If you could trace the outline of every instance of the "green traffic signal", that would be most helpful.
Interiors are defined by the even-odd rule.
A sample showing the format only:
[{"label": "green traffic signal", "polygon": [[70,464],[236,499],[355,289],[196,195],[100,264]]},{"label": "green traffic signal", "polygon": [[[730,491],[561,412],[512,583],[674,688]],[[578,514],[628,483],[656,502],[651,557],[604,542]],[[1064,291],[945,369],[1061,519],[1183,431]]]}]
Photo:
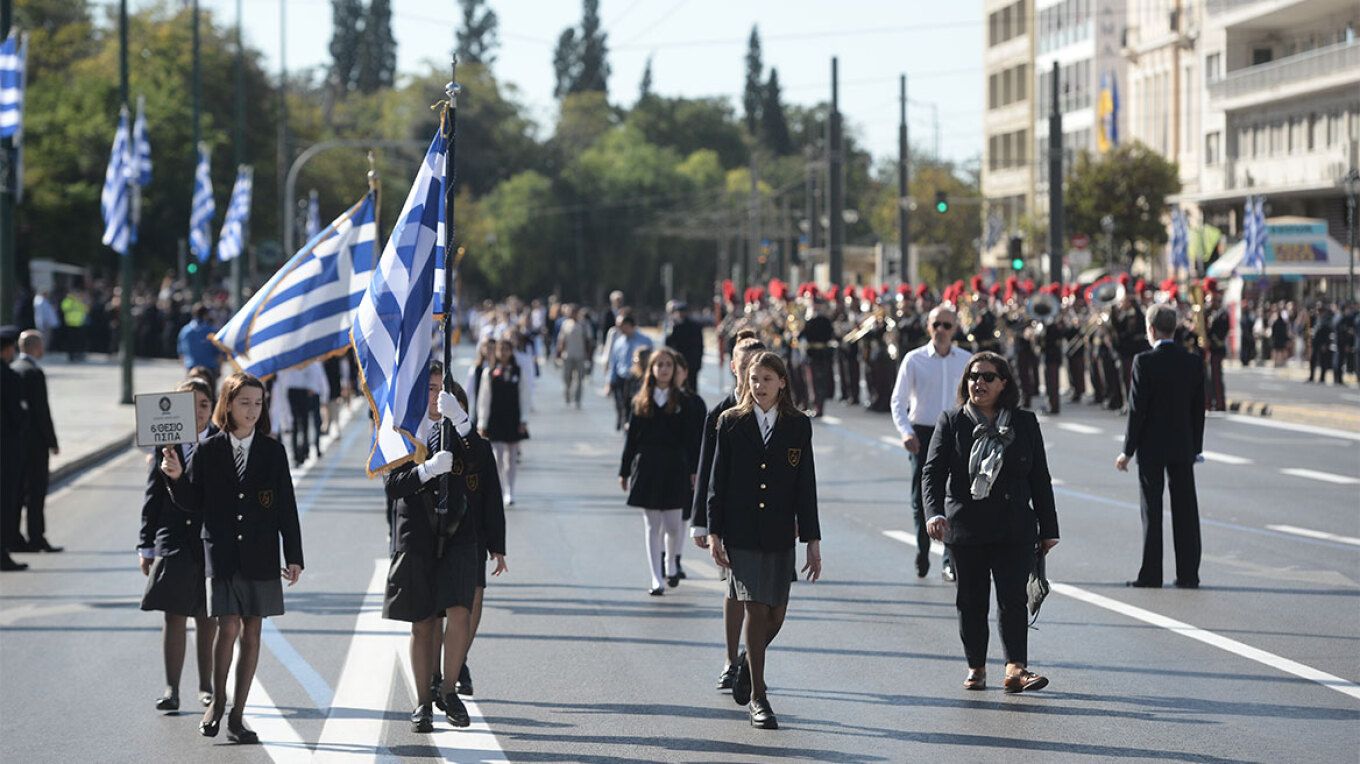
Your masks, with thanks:
[{"label": "green traffic signal", "polygon": [[198,263],[188,263],[187,270],[188,274],[193,275],[197,273],[198,269]]},{"label": "green traffic signal", "polygon": [[1014,258],[1011,262],[1011,266],[1013,270],[1019,271],[1023,269],[1024,265],[1023,260],[1019,258]]},{"label": "green traffic signal", "polygon": [[949,208],[947,194],[942,191],[936,191],[936,209],[938,213],[946,213]]}]

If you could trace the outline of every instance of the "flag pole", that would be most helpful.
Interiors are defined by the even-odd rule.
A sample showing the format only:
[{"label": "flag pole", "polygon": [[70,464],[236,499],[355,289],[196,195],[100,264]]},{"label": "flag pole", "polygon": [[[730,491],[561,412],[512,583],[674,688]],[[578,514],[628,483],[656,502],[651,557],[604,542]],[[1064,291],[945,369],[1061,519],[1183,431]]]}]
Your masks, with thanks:
[{"label": "flag pole", "polygon": [[[455,148],[457,99],[461,89],[456,80],[457,56],[451,60],[451,78],[446,87],[447,106],[446,110],[447,122],[440,127],[446,132],[444,179],[444,201],[445,233],[443,245],[444,249],[444,301],[441,320],[443,361],[444,369],[443,390],[452,393],[451,353],[452,341],[453,255],[455,191]],[[442,418],[441,444],[445,450],[451,450],[457,436],[451,422],[446,418]],[[443,488],[445,496],[449,496],[450,476],[447,472],[443,477]]]},{"label": "flag pole", "polygon": [[[0,323],[7,323],[14,317],[17,286],[17,261],[15,233],[16,199],[18,192],[15,168],[16,153],[13,138],[0,138]],[[12,0],[0,0],[0,40],[7,39],[10,34],[12,22]]]},{"label": "flag pole", "polygon": [[[130,236],[126,251],[121,258],[120,269],[121,292],[119,314],[121,385],[121,404],[133,405],[133,367],[134,355],[131,306],[133,301],[134,277],[132,261],[134,246]],[[129,100],[128,26],[127,0],[121,0],[119,10],[120,68],[120,90],[123,109],[127,111]],[[133,177],[126,177],[123,182],[130,184],[134,182]],[[130,202],[126,209],[126,214],[131,215],[132,209]],[[127,138],[131,142],[131,130]],[[130,219],[124,224],[131,224]]]}]

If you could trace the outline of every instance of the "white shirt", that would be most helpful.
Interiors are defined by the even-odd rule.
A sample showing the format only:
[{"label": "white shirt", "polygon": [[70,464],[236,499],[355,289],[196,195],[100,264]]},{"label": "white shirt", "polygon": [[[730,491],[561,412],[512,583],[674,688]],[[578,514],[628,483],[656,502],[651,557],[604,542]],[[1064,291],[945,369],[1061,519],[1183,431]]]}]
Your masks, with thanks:
[{"label": "white shirt", "polygon": [[763,440],[767,440],[766,434],[771,432],[777,420],[778,412],[778,405],[773,406],[767,411],[763,411],[759,405],[755,405],[753,409],[757,422],[759,430]]},{"label": "white shirt", "polygon": [[663,408],[666,406],[669,396],[669,388],[653,388],[653,400],[656,407]]},{"label": "white shirt", "polygon": [[973,354],[953,346],[948,355],[939,355],[932,342],[908,353],[898,372],[898,376],[891,397],[891,409],[894,423],[904,439],[915,432],[915,426],[934,427],[942,412],[954,408],[958,385]]},{"label": "white shirt", "polygon": [[244,450],[245,464],[248,465],[249,454],[255,433],[253,432],[243,440],[238,439],[234,434],[229,433],[229,440],[232,448],[233,468],[235,468],[234,462],[236,449],[241,448]]}]

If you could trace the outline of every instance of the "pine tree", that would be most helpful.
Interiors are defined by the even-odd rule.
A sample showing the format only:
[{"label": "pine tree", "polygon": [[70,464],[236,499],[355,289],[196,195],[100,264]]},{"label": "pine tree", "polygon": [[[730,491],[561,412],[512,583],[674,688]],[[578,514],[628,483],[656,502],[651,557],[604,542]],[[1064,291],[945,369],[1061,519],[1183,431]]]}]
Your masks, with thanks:
[{"label": "pine tree", "polygon": [[579,46],[576,36],[576,29],[568,28],[561,33],[554,54],[554,69],[555,77],[554,96],[559,99],[574,91],[575,84],[579,67]]},{"label": "pine tree", "polygon": [[328,87],[334,97],[341,97],[353,89],[357,70],[359,41],[364,19],[364,10],[361,0],[332,0],[333,31],[329,49],[333,61],[328,74]]},{"label": "pine tree", "polygon": [[496,56],[495,50],[499,47],[498,32],[498,17],[494,11],[485,7],[485,0],[459,0],[463,13],[463,25],[456,33],[456,45],[455,54],[460,62],[475,62],[489,66],[494,63]]},{"label": "pine tree", "polygon": [[760,111],[761,135],[764,145],[778,156],[785,156],[793,152],[793,145],[782,102],[782,95],[776,68],[772,67],[768,81],[762,89],[762,97]]},{"label": "pine tree", "polygon": [[396,42],[391,29],[391,0],[372,0],[365,21],[359,42],[356,81],[357,88],[365,94],[393,86],[396,69]]},{"label": "pine tree", "polygon": [[652,70],[652,58],[649,54],[643,73],[639,88],[639,102],[644,101],[653,95],[652,90],[653,79]]},{"label": "pine tree", "polygon": [[764,88],[762,83],[763,65],[758,27],[753,25],[749,39],[746,57],[746,76],[743,97],[744,116],[748,134],[755,136],[760,125],[760,110]]},{"label": "pine tree", "polygon": [[607,32],[602,30],[598,11],[599,0],[583,0],[583,14],[581,27],[582,43],[580,51],[580,70],[575,92],[607,92],[607,82],[611,72],[607,59]]}]

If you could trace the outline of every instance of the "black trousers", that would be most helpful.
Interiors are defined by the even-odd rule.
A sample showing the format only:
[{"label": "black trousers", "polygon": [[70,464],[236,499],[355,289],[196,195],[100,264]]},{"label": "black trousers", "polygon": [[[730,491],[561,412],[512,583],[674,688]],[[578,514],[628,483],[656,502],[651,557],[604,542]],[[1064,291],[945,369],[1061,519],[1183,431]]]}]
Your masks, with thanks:
[{"label": "black trousers", "polygon": [[[920,444],[917,454],[909,454],[912,470],[911,495],[910,502],[915,526],[918,558],[928,559],[931,541],[926,530],[926,520],[923,493],[923,470],[929,447],[935,428],[931,426],[913,425]],[[942,563],[945,567],[951,564],[950,548],[946,545]]]},{"label": "black trousers", "polygon": [[1084,354],[1079,353],[1067,357],[1069,379],[1072,390],[1072,402],[1078,402],[1085,393],[1086,364]]},{"label": "black trousers", "polygon": [[618,379],[611,384],[611,389],[616,411],[616,430],[622,430],[627,420],[630,404],[629,386],[627,379]]},{"label": "black trousers", "polygon": [[300,464],[306,460],[310,447],[309,433],[311,425],[311,400],[313,395],[311,391],[305,388],[288,388],[287,395],[293,421],[292,438],[293,456],[295,464]]},{"label": "black trousers", "polygon": [[1034,562],[1035,548],[1033,543],[998,542],[974,545],[958,544],[946,546],[952,554],[957,577],[956,607],[958,612],[960,633],[968,666],[973,669],[985,666],[989,637],[988,619],[990,602],[990,584],[995,580],[998,609],[998,622],[1005,658],[1008,663],[1026,664],[1028,627],[1026,584]]},{"label": "black trousers", "polygon": [[1138,460],[1138,473],[1140,489],[1140,502],[1144,532],[1142,562],[1137,579],[1143,583],[1159,585],[1163,582],[1162,567],[1163,549],[1163,484],[1169,487],[1177,583],[1194,585],[1199,583],[1198,569],[1201,557],[1201,540],[1192,463],[1149,463],[1140,456]]},{"label": "black trousers", "polygon": [[1209,359],[1209,380],[1207,408],[1212,411],[1226,411],[1226,401],[1223,374],[1223,366],[1225,354],[1217,354],[1211,353]]},{"label": "black trousers", "polygon": [[[45,501],[49,486],[49,451],[44,448],[33,449],[26,455],[21,496],[26,510],[28,537],[29,543],[37,543],[45,538],[45,518],[44,513]],[[16,513],[14,531],[18,530],[18,518]]]},{"label": "black trousers", "polygon": [[1060,377],[1061,361],[1056,360],[1050,361],[1045,359],[1044,368],[1044,387],[1050,414],[1056,414],[1060,413]]},{"label": "black trousers", "polygon": [[20,524],[22,510],[24,481],[23,474],[25,459],[13,458],[4,461],[0,466],[0,547],[7,551],[11,549],[17,539],[21,537]]}]

